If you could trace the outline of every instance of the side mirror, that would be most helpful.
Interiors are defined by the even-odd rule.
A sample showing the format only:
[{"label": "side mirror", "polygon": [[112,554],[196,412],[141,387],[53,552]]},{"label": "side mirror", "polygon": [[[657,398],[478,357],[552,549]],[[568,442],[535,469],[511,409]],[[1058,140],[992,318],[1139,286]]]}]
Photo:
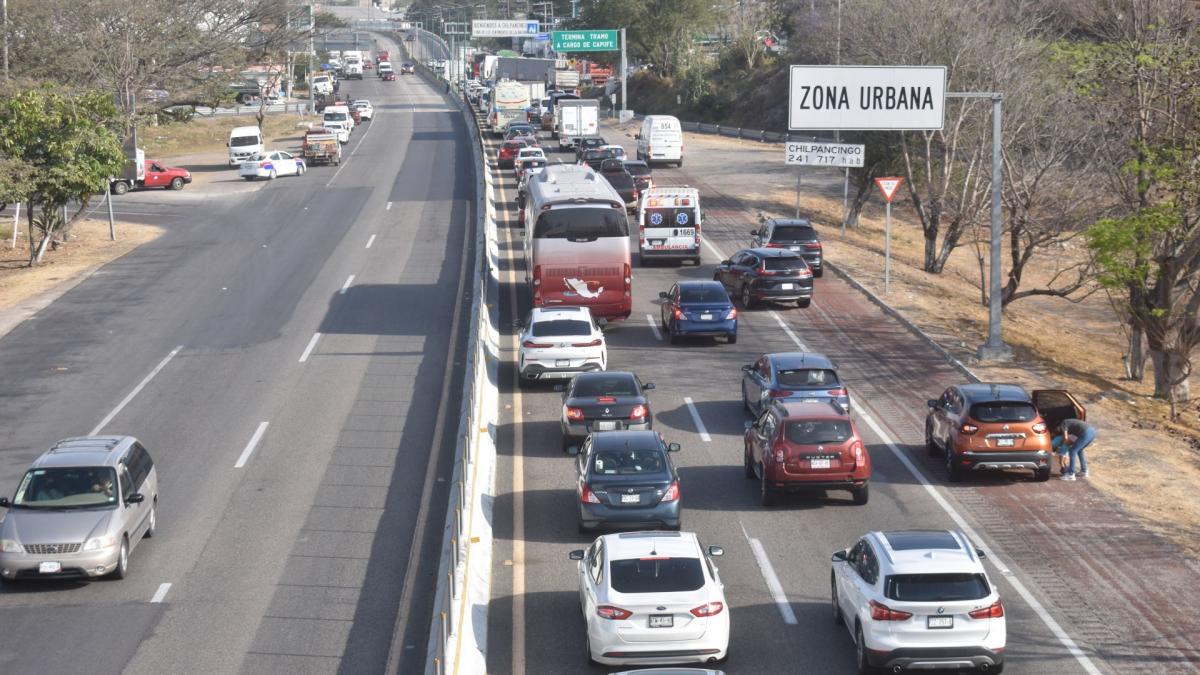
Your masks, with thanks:
[{"label": "side mirror", "polygon": [[512,322],[512,327],[517,330],[524,330],[524,322],[521,320],[516,320]]},{"label": "side mirror", "polygon": [[634,137],[636,141],[637,140],[640,140],[642,137],[643,136],[639,133],[635,133]]},{"label": "side mirror", "polygon": [[583,561],[585,553],[583,549],[577,549],[569,552],[569,559],[575,561]]},{"label": "side mirror", "polygon": [[9,499],[5,497],[0,497],[0,507],[6,508],[10,507],[11,504]]},{"label": "side mirror", "polygon": [[831,562],[844,562],[848,560],[847,550],[840,550],[833,553],[831,557]]},{"label": "side mirror", "polygon": [[554,385],[553,390],[557,392],[563,392],[566,390],[566,386],[563,384],[559,383],[559,384]]},{"label": "side mirror", "polygon": [[670,452],[680,452],[681,448],[680,444],[676,443],[669,443],[666,449]]},{"label": "side mirror", "polygon": [[981,559],[986,559],[987,557],[985,551],[981,549],[977,548],[975,550],[976,555]]},{"label": "side mirror", "polygon": [[133,504],[142,503],[144,500],[144,495],[138,493],[134,493],[127,496],[125,500],[127,504]]},{"label": "side mirror", "polygon": [[567,453],[572,456],[577,456],[580,452],[579,446],[568,446]]},{"label": "side mirror", "polygon": [[724,260],[719,263],[719,267],[722,268],[727,268],[732,264],[730,260]]},{"label": "side mirror", "polygon": [[759,231],[757,230],[751,230],[750,233],[753,236],[757,236],[759,235]]},{"label": "side mirror", "polygon": [[930,399],[926,401],[927,407],[934,409],[939,406],[939,401],[935,399]]},{"label": "side mirror", "polygon": [[723,556],[724,552],[723,547],[714,545],[708,547],[708,552],[710,556],[714,557],[718,557]]},{"label": "side mirror", "polygon": [[752,365],[748,364],[746,365],[741,366],[741,370],[744,372],[748,372],[752,369]]},{"label": "side mirror", "polygon": [[653,382],[648,382],[643,384],[642,388],[644,391],[655,390],[655,386]]},{"label": "side mirror", "polygon": [[664,299],[668,298],[668,293],[664,291],[661,291],[658,293],[658,297]]}]

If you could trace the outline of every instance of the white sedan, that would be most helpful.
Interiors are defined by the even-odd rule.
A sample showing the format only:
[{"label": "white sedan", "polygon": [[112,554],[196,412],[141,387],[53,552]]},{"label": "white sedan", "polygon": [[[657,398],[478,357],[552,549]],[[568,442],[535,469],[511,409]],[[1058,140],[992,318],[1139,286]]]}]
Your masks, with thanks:
[{"label": "white sedan", "polygon": [[361,120],[369,120],[373,119],[373,107],[369,100],[354,100],[351,105],[355,109],[359,111]]},{"label": "white sedan", "polygon": [[543,149],[539,147],[521,148],[513,161],[514,171],[519,181],[525,167],[529,162],[539,166],[545,166],[547,159]]},{"label": "white sedan", "polygon": [[282,151],[268,151],[256,155],[240,165],[240,176],[247,180],[253,180],[259,178],[273,179],[281,175],[294,175],[299,176],[305,173],[306,167],[303,158],[294,156],[290,153]]},{"label": "white sedan", "polygon": [[519,382],[523,385],[536,380],[557,379],[570,379],[580,372],[605,371],[607,366],[606,340],[601,330],[586,307],[533,308],[522,327],[518,365],[519,371]]},{"label": "white sedan", "polygon": [[579,594],[586,627],[586,651],[589,661],[610,665],[707,664],[726,659],[730,632],[730,614],[717,568],[710,558],[724,554],[718,545],[703,549],[694,532],[626,532],[601,536],[586,550],[570,551],[570,559],[578,561]]}]

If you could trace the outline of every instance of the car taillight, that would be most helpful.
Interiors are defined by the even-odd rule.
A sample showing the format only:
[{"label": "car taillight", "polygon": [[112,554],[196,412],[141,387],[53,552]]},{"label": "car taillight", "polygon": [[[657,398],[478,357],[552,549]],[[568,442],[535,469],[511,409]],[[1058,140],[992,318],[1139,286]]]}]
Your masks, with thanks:
[{"label": "car taillight", "polygon": [[810,269],[805,268],[798,271],[797,274],[800,278],[804,278],[811,277],[812,273]]},{"label": "car taillight", "polygon": [[533,274],[533,280],[532,282],[535,287],[540,286],[541,282],[541,266],[535,264]]},{"label": "car taillight", "polygon": [[978,426],[970,423],[963,423],[960,428],[961,433],[970,435],[976,433],[978,430]]},{"label": "car taillight", "polygon": [[263,161],[261,162],[259,162],[258,165],[261,168],[265,168],[268,164],[267,162]]},{"label": "car taillight", "polygon": [[543,349],[550,348],[554,345],[547,343],[538,343],[534,341],[530,340],[526,340],[522,342],[522,346],[526,348],[537,349]]},{"label": "car taillight", "polygon": [[842,388],[835,389],[829,390],[826,393],[831,396],[838,396],[838,397],[847,395],[846,389]]},{"label": "car taillight", "polygon": [[633,408],[630,414],[630,420],[637,420],[644,419],[646,415],[646,409],[645,405],[639,404]]},{"label": "car taillight", "polygon": [[768,396],[771,398],[780,398],[788,396],[792,393],[790,390],[776,389],[770,389],[768,392]]},{"label": "car taillight", "polygon": [[581,343],[573,343],[573,347],[590,347],[599,346],[602,344],[602,340],[598,339],[589,342]]},{"label": "car taillight", "polygon": [[629,618],[633,613],[629,611],[618,607],[607,605],[599,605],[596,610],[597,615],[603,618],[613,620],[623,620]]},{"label": "car taillight", "polygon": [[581,492],[581,502],[584,503],[600,504],[601,502],[599,499],[591,489],[589,485],[583,484]]},{"label": "car taillight", "polygon": [[673,311],[673,315],[675,319],[680,320],[684,318],[684,314],[680,308],[675,308]]},{"label": "car taillight", "polygon": [[568,420],[584,420],[584,413],[581,408],[573,407],[565,407],[565,414]]},{"label": "car taillight", "polygon": [[786,458],[786,446],[782,443],[776,443],[773,448],[773,454],[775,462],[784,462]]},{"label": "car taillight", "polygon": [[999,618],[1004,618],[1004,609],[1002,601],[998,600],[990,606],[972,611],[967,614],[974,619]]},{"label": "car taillight", "polygon": [[821,250],[823,245],[819,242],[814,242],[805,244],[805,248],[811,250]]},{"label": "car taillight", "polygon": [[912,617],[912,613],[892,609],[876,601],[872,600],[868,603],[871,610],[871,619],[878,621],[903,621]]},{"label": "car taillight", "polygon": [[1032,425],[1032,431],[1036,434],[1041,434],[1045,433],[1047,429],[1047,425],[1043,422],[1039,422]]},{"label": "car taillight", "polygon": [[673,481],[668,487],[661,500],[663,502],[669,502],[678,500],[680,496],[679,486],[677,481]]},{"label": "car taillight", "polygon": [[713,601],[689,610],[691,614],[697,617],[710,617],[719,614],[722,610],[723,612],[724,604],[718,601]]},{"label": "car taillight", "polygon": [[725,320],[733,320],[737,318],[737,312],[736,308],[731,308],[725,316]]},{"label": "car taillight", "polygon": [[776,243],[767,243],[764,248],[786,248],[786,246],[782,244]]},{"label": "car taillight", "polygon": [[774,276],[778,273],[776,271],[767,269],[765,266],[758,270],[759,274],[763,276]]},{"label": "car taillight", "polygon": [[852,447],[852,451],[853,459],[856,465],[861,465],[864,461],[865,450],[863,445],[860,441],[856,441]]},{"label": "car taillight", "polygon": [[616,398],[612,396],[600,396],[596,398],[597,403],[606,404],[611,404],[616,402]]}]

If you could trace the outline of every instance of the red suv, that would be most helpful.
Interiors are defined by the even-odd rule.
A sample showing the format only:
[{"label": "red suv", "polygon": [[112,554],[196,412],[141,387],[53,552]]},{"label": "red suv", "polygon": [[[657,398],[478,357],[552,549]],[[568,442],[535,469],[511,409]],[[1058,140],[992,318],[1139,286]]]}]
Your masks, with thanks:
[{"label": "red suv", "polygon": [[746,477],[760,480],[761,498],[763,506],[774,506],[778,493],[808,490],[848,490],[857,505],[868,503],[871,470],[870,456],[849,415],[840,407],[830,402],[799,402],[777,401],[769,405],[744,434],[744,468]]},{"label": "red suv", "polygon": [[528,143],[524,140],[515,139],[504,141],[498,152],[498,168],[513,168],[515,159],[521,149],[528,147]]}]

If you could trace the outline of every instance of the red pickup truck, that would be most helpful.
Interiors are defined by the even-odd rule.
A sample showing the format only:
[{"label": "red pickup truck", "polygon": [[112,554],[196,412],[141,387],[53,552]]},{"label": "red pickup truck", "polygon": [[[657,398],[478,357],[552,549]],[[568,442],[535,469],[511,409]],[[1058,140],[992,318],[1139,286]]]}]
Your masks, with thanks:
[{"label": "red pickup truck", "polygon": [[123,195],[132,188],[148,188],[157,187],[181,190],[183,186],[192,182],[192,177],[189,171],[183,168],[169,167],[154,159],[145,159],[143,151],[138,149],[135,158],[128,160],[124,176],[110,180],[110,188],[113,194]]}]

